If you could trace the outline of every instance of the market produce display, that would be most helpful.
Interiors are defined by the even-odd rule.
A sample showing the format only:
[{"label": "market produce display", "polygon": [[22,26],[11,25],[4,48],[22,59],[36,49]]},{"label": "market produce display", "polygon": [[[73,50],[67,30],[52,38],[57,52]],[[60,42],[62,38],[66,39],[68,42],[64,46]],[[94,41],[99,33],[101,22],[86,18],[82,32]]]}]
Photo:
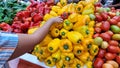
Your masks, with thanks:
[{"label": "market produce display", "polygon": [[[37,56],[40,61],[41,62],[45,62],[46,65],[52,67],[52,66],[56,66],[58,68],[64,67],[67,68],[69,67],[74,68],[80,68],[84,66],[85,64],[87,67],[88,68],[92,68],[93,62],[94,57],[96,56],[99,50],[99,46],[95,44],[94,45],[94,41],[92,37],[94,33],[94,28],[93,28],[95,23],[94,18],[95,20],[94,11],[95,10],[93,2],[91,2],[81,1],[77,3],[73,3],[67,4],[67,2],[66,0],[62,0],[56,5],[52,6],[50,13],[46,14],[45,15],[43,18],[43,26],[45,22],[46,21],[52,17],[59,16],[61,16],[64,20],[65,21],[61,24],[56,24],[56,23],[52,25],[48,34],[43,41],[35,47],[33,52],[32,53],[32,54]],[[35,31],[38,27],[27,30],[29,35],[30,34]],[[41,26],[42,28],[42,25]]]},{"label": "market produce display", "polygon": [[104,8],[100,6],[102,5],[98,4],[95,4],[95,8],[96,8],[95,12],[96,20],[95,18],[96,23],[94,28],[95,32],[94,37],[93,35],[94,41],[94,43],[99,46],[99,51],[95,59],[93,64],[94,66],[94,68],[108,68],[106,67],[113,68],[119,68],[120,66],[118,65],[120,65],[119,61],[120,63],[120,58],[118,58],[120,55],[120,42],[119,44],[120,38],[119,39],[120,35],[120,25],[119,27],[120,21],[120,13],[119,11],[114,9],[115,8]]},{"label": "market produce display", "polygon": [[[41,22],[43,20],[43,17],[46,14],[49,13],[52,5],[52,2],[50,1],[47,2],[47,3],[42,2],[41,4],[40,2],[37,2],[33,0],[30,0],[31,1],[31,4],[25,8],[25,10],[22,10],[23,8],[21,7],[22,9],[20,9],[19,5],[18,7],[16,5],[15,8],[19,8],[18,10],[15,11],[22,10],[22,11],[17,12],[17,14],[14,14],[15,16],[14,18],[12,16],[11,19],[13,18],[12,22],[11,22],[11,25],[8,24],[7,23],[6,21],[2,21],[2,23],[0,24],[0,27],[3,31],[7,31],[7,32],[14,32],[14,33],[27,33],[28,29],[34,26],[39,26]],[[8,13],[8,15],[12,14],[12,12]],[[7,20],[9,20],[8,18]],[[12,2],[12,1],[9,1]],[[14,8],[14,7],[11,7]],[[8,1],[7,1],[9,3]],[[16,0],[15,0],[16,1]],[[14,3],[14,2],[13,2]]]},{"label": "market produce display", "polygon": [[78,0],[74,0],[74,3],[69,0],[60,0],[59,2],[56,0],[50,0],[42,2],[38,2],[33,0],[30,0],[31,4],[26,7],[24,4],[17,3],[16,0],[9,0],[6,2],[0,2],[0,29],[7,32],[22,33],[26,33],[31,34],[41,27],[45,24],[47,20],[53,17],[60,16],[64,20],[63,23],[54,23],[50,28],[49,32],[45,38],[38,44],[37,44],[32,52],[33,55],[37,56],[37,57],[40,62],[44,62],[47,66],[51,67],[55,66],[57,68],[84,68],[84,64],[87,68],[119,68],[120,66],[120,15],[120,10],[116,9],[113,6],[112,8],[104,7],[99,3],[97,3],[97,0],[84,0],[80,1]]}]

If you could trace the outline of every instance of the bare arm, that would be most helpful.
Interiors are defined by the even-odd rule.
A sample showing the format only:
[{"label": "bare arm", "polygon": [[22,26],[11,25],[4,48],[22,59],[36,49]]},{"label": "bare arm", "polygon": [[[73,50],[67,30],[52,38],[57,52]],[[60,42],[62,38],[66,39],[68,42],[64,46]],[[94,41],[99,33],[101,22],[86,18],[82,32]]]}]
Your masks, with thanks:
[{"label": "bare arm", "polygon": [[110,5],[107,7],[115,7],[120,6],[120,3],[114,5]]},{"label": "bare arm", "polygon": [[16,58],[17,57],[27,52],[28,52],[33,49],[36,44],[40,43],[40,41],[42,41],[49,31],[50,26],[55,22],[62,22],[63,20],[59,17],[54,17],[56,18],[52,18],[47,21],[44,26],[40,28],[32,34],[31,35],[25,34],[18,34],[18,37],[19,39],[17,48],[16,48],[14,53],[13,54],[10,59]]}]

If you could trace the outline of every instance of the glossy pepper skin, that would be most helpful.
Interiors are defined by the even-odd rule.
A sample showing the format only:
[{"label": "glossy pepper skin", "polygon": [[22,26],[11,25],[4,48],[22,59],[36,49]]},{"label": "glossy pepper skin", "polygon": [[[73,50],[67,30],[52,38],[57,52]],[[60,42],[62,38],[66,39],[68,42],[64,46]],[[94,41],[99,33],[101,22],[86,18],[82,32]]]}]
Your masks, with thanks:
[{"label": "glossy pepper skin", "polygon": [[82,61],[76,58],[74,58],[74,60],[72,64],[69,66],[72,68],[82,68],[84,64],[83,63]]},{"label": "glossy pepper skin", "polygon": [[67,53],[72,51],[73,49],[72,42],[70,40],[66,39],[62,39],[61,42],[60,46],[59,47],[62,52]]},{"label": "glossy pepper skin", "polygon": [[55,65],[55,63],[52,57],[53,56],[49,56],[49,57],[45,59],[45,63],[46,65],[51,67]]},{"label": "glossy pepper skin", "polygon": [[80,33],[76,31],[72,31],[67,33],[67,38],[74,44],[81,44],[84,38],[81,33]]},{"label": "glossy pepper skin", "polygon": [[93,28],[95,24],[95,21],[90,21],[88,25],[89,28]]},{"label": "glossy pepper skin", "polygon": [[84,52],[82,55],[78,56],[77,57],[84,63],[85,63],[90,60],[90,54],[88,52]]},{"label": "glossy pepper skin", "polygon": [[61,58],[65,64],[68,64],[73,63],[74,55],[73,53],[62,53],[61,56]]},{"label": "glossy pepper skin", "polygon": [[63,25],[66,30],[69,30],[73,28],[73,23],[72,23],[67,19],[65,20],[64,21]]},{"label": "glossy pepper skin", "polygon": [[76,8],[76,12],[81,13],[83,10],[83,5],[81,4],[77,4]]},{"label": "glossy pepper skin", "polygon": [[56,52],[52,54],[52,59],[53,57],[54,62],[58,62],[60,59],[61,51],[59,50],[57,51]]},{"label": "glossy pepper skin", "polygon": [[53,52],[57,51],[58,47],[59,49],[60,43],[60,39],[56,38],[51,41],[50,42],[48,45],[48,47],[47,47],[49,52],[53,53]]},{"label": "glossy pepper skin", "polygon": [[60,0],[61,5],[63,6],[67,5],[67,0]]},{"label": "glossy pepper skin", "polygon": [[41,46],[47,46],[50,41],[52,41],[52,36],[51,38],[50,34],[47,34],[45,38],[39,43]]},{"label": "glossy pepper skin", "polygon": [[82,44],[87,52],[88,49],[89,51],[92,46],[93,40],[94,39],[89,38],[85,39],[84,40],[82,43]]},{"label": "glossy pepper skin", "polygon": [[66,34],[68,33],[68,30],[67,30],[63,28],[60,30],[60,34],[61,38],[67,38]]},{"label": "glossy pepper skin", "polygon": [[75,23],[73,27],[73,31],[74,29],[75,31],[80,30],[80,27],[86,25],[90,22],[90,17],[87,15],[79,15],[78,22]]},{"label": "glossy pepper skin", "polygon": [[50,15],[54,16],[55,17],[59,15],[54,11],[50,11]]},{"label": "glossy pepper skin", "polygon": [[53,17],[53,16],[49,14],[45,14],[45,16],[43,18],[44,21],[46,21],[51,18]]},{"label": "glossy pepper skin", "polygon": [[56,67],[59,68],[68,68],[70,66],[68,64],[64,63],[64,61],[62,59],[56,63]]},{"label": "glossy pepper skin", "polygon": [[61,34],[60,33],[59,29],[55,28],[53,28],[50,33],[52,37],[57,37]]},{"label": "glossy pepper skin", "polygon": [[99,51],[99,47],[96,45],[92,44],[92,47],[90,49],[90,54],[94,56],[97,55],[98,51]]},{"label": "glossy pepper skin", "polygon": [[83,15],[95,14],[94,13],[94,9],[95,9],[93,4],[89,3],[91,4],[87,4],[84,8],[82,14]]},{"label": "glossy pepper skin", "polygon": [[93,62],[91,61],[90,61],[86,62],[86,64],[87,68],[93,68],[92,64],[93,66]]},{"label": "glossy pepper skin", "polygon": [[61,8],[62,7],[57,6],[52,6],[52,11],[56,12],[57,14],[58,12]]},{"label": "glossy pepper skin", "polygon": [[90,29],[89,31],[88,26],[84,26],[86,25],[83,26],[82,25],[78,31],[85,37],[83,38],[88,38],[90,33]]},{"label": "glossy pepper skin", "polygon": [[82,55],[84,52],[85,51],[83,46],[81,45],[74,45],[74,48],[73,53],[77,56]]},{"label": "glossy pepper skin", "polygon": [[73,23],[77,22],[78,20],[77,16],[78,18],[78,14],[77,13],[73,13],[69,15],[68,20]]}]

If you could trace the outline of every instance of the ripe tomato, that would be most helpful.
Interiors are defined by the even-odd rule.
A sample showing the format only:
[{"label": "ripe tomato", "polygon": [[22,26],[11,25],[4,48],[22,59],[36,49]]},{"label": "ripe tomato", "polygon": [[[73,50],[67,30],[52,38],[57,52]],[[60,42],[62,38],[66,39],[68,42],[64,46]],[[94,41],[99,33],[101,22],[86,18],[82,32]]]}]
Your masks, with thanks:
[{"label": "ripe tomato", "polygon": [[120,55],[119,55],[117,56],[116,57],[116,61],[120,66]]},{"label": "ripe tomato", "polygon": [[110,31],[104,32],[106,33],[112,37],[113,36],[113,32],[109,30]]},{"label": "ripe tomato", "polygon": [[105,56],[106,50],[107,49],[99,49],[99,51],[97,55],[97,57],[102,58]]},{"label": "ripe tomato", "polygon": [[108,18],[108,14],[104,12],[102,12],[101,15],[102,16],[104,21],[106,21]]},{"label": "ripe tomato", "polygon": [[102,66],[104,62],[101,58],[96,58],[93,65],[94,67],[95,68],[102,68]]},{"label": "ripe tomato", "polygon": [[109,45],[118,46],[119,42],[118,44],[118,41],[114,40],[110,40],[109,43]]},{"label": "ripe tomato", "polygon": [[96,33],[101,33],[101,28],[97,27],[94,28],[94,29]]},{"label": "ripe tomato", "polygon": [[105,58],[108,60],[112,60],[115,59],[116,55],[115,53],[111,53],[109,52],[105,54]]},{"label": "ripe tomato", "polygon": [[102,31],[108,31],[110,28],[110,23],[107,21],[104,22],[103,21],[101,27]]},{"label": "ripe tomato", "polygon": [[111,38],[111,36],[106,33],[102,33],[101,32],[100,37],[103,37],[101,38],[105,41],[109,41]]},{"label": "ripe tomato", "polygon": [[96,15],[95,13],[96,19],[95,20],[99,22],[103,21],[103,19],[101,15],[96,13]]},{"label": "ripe tomato", "polygon": [[101,34],[97,33],[93,35],[93,38],[99,37],[99,35]]},{"label": "ripe tomato", "polygon": [[119,53],[120,52],[120,48],[117,46],[108,46],[107,50],[112,53]]},{"label": "ripe tomato", "polygon": [[118,23],[117,20],[116,20],[112,18],[112,19],[109,20],[109,23],[112,25],[116,25]]}]

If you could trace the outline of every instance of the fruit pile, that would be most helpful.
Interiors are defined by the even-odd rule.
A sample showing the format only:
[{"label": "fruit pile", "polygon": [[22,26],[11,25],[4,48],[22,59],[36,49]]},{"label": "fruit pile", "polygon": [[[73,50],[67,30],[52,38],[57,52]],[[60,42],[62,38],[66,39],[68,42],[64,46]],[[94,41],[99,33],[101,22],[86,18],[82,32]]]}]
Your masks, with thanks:
[{"label": "fruit pile", "polygon": [[94,26],[95,33],[93,37],[94,39],[94,43],[100,47],[98,48],[100,48],[98,53],[94,61],[94,68],[107,68],[105,67],[114,68],[118,68],[120,64],[120,43],[119,45],[120,37],[120,15],[119,11],[118,11],[113,8],[109,9],[111,8],[103,8],[99,5],[97,3],[95,8],[96,8],[95,16],[96,16],[95,22],[96,20],[95,28]]},{"label": "fruit pile", "polygon": [[[43,19],[43,25],[49,19],[55,16],[61,16],[64,20],[64,22],[60,24],[56,23],[51,26],[48,34],[44,39],[44,40],[37,45],[36,46],[34,49],[35,50],[31,53],[34,55],[36,55],[41,62],[45,62],[46,65],[52,67],[52,66],[56,66],[58,68],[64,67],[67,68],[69,67],[74,68],[79,68],[84,66],[85,64],[87,67],[88,68],[92,68],[93,59],[94,59],[97,54],[99,50],[99,49],[98,45],[94,44],[94,39],[93,41],[92,37],[94,33],[94,28],[93,28],[95,23],[94,18],[95,20],[94,12],[94,8],[95,10],[93,3],[89,3],[85,1],[81,1],[78,3],[74,3],[66,4],[66,1],[64,0],[60,2],[55,6],[52,6],[52,8],[49,14],[46,14]],[[30,34],[34,32],[38,27],[35,28],[35,27],[28,30],[28,34]]]},{"label": "fruit pile", "polygon": [[[53,3],[49,1],[45,3],[46,2],[40,2],[42,3],[33,0],[29,0],[31,1],[31,4],[28,6],[27,6],[25,10],[20,11],[15,14],[14,13],[15,16],[11,23],[12,24],[7,24],[5,21],[0,24],[0,28],[4,31],[8,32],[21,33],[27,33],[28,29],[35,26],[39,26],[42,20],[43,20],[43,16],[48,13],[50,12],[52,4]],[[20,10],[20,8],[18,9]]]}]

